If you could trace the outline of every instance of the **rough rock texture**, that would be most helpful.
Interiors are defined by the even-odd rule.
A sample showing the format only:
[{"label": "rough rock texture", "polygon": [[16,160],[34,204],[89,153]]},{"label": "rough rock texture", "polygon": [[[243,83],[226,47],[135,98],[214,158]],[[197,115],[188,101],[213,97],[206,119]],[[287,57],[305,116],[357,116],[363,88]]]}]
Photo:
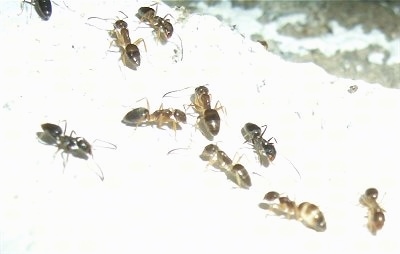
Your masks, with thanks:
[{"label": "rough rock texture", "polygon": [[[388,87],[400,88],[400,27],[396,24],[400,23],[400,3],[396,1],[235,1],[204,1],[207,5],[194,1],[167,1],[171,5],[183,5],[198,12],[213,14],[226,23],[237,26],[242,33],[251,36],[255,40],[264,40],[268,42],[270,51],[281,56],[285,59],[296,62],[313,62],[322,67],[331,74],[352,79],[361,79],[371,83],[378,83]],[[260,26],[273,26],[272,31],[268,29],[254,29],[251,19],[258,21]],[[330,53],[326,52],[325,47],[337,47],[336,52]],[[314,38],[320,40],[320,44],[311,43]],[[349,42],[353,44],[352,48],[347,47]],[[343,38],[343,40],[336,40],[332,38]],[[277,24],[276,28],[273,24]]]}]

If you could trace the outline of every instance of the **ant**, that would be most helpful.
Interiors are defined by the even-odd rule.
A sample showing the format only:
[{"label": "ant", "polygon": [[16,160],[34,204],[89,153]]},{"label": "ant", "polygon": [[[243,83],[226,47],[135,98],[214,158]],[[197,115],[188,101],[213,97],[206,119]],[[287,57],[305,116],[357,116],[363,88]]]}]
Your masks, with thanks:
[{"label": "ant", "polygon": [[[141,61],[141,57],[138,45],[143,42],[146,52],[147,48],[145,42],[143,38],[136,39],[132,44],[131,39],[129,34],[128,25],[125,21],[120,19],[115,21],[113,25],[114,29],[110,31],[110,36],[115,39],[113,42],[119,47],[122,53],[121,59],[124,65],[134,70],[136,70],[139,65],[140,67]],[[98,18],[96,19],[108,20],[102,18],[94,17],[90,17],[87,19]],[[125,15],[125,18],[127,18],[126,14],[121,11],[120,12]]]},{"label": "ant", "polygon": [[266,126],[263,132],[261,128],[257,125],[253,123],[246,123],[241,130],[241,132],[245,140],[253,145],[254,148],[259,157],[260,162],[263,166],[267,167],[275,158],[277,153],[275,148],[274,143],[270,142],[274,138],[272,137],[268,140],[266,140],[262,137],[267,128]]},{"label": "ant", "polygon": [[[136,13],[136,17],[142,22],[153,28],[156,36],[157,40],[161,42],[161,44],[166,44],[173,34],[174,30],[173,26],[168,18],[166,19],[167,16],[173,16],[168,14],[163,18],[156,15],[157,11],[150,7],[140,7]],[[178,34],[181,46],[180,45],[181,50],[181,62],[183,59],[183,47],[182,40]],[[177,52],[175,49],[175,55]]]},{"label": "ant", "polygon": [[[64,132],[61,127],[55,124],[50,123],[46,123],[41,125],[43,132],[37,132],[37,137],[43,142],[48,145],[52,145],[58,148],[55,155],[62,149],[62,153],[61,155],[63,159],[63,168],[65,169],[66,165],[68,161],[69,154],[75,157],[86,160],[88,160],[90,156],[93,160],[92,146],[85,138],[81,137],[73,137],[73,134],[75,134],[75,131],[71,131],[70,135],[65,135],[67,124],[65,120]],[[96,172],[96,173],[103,182],[104,178],[104,175],[100,167],[96,163],[96,165],[100,172],[100,174]],[[68,154],[66,158],[64,158],[64,154]]]},{"label": "ant", "polygon": [[238,185],[239,187],[247,189],[252,186],[250,177],[247,171],[243,165],[239,164],[233,164],[233,161],[227,155],[224,151],[220,150],[218,146],[213,144],[208,144],[204,149],[200,157],[203,160],[207,161],[216,168],[221,170],[226,174],[228,178]]},{"label": "ant", "polygon": [[[280,215],[284,215],[288,219],[293,219],[302,222],[306,226],[317,231],[318,232],[322,232],[326,230],[326,222],[324,216],[320,210],[317,206],[308,202],[304,202],[298,205],[293,201],[286,197],[281,196],[278,192],[274,191],[267,192],[264,197],[264,200],[271,202],[266,209],[270,210],[279,216]],[[278,201],[278,203],[273,203],[274,201]]]},{"label": "ant", "polygon": [[362,205],[368,208],[368,222],[367,226],[370,232],[374,235],[376,235],[377,231],[381,229],[384,225],[385,220],[384,209],[380,207],[376,200],[377,200],[378,194],[378,190],[375,188],[370,188],[365,191],[365,193],[360,197],[359,201]]},{"label": "ant", "polygon": [[172,25],[169,20],[170,19],[166,19],[166,18],[169,14],[162,18],[161,17],[156,15],[157,11],[150,7],[140,7],[137,12],[136,16],[140,21],[144,22],[155,30],[156,32],[157,37],[163,44],[167,42],[167,41],[172,35],[174,30]]},{"label": "ant", "polygon": [[195,88],[193,103],[192,105],[197,113],[199,114],[197,121],[197,126],[201,126],[205,127],[200,129],[207,132],[203,132],[203,134],[210,139],[211,139],[219,133],[220,127],[220,117],[217,110],[224,108],[220,105],[218,108],[219,102],[218,100],[213,110],[211,107],[211,96],[207,87],[203,86],[198,86],[200,87]]},{"label": "ant", "polygon": [[183,123],[186,124],[186,113],[178,109],[164,109],[162,104],[159,109],[150,114],[148,100],[147,102],[147,108],[142,107],[136,108],[130,111],[126,114],[122,120],[122,124],[123,123],[130,126],[145,126],[149,125],[156,124],[159,129],[164,124],[165,124],[171,127],[176,132],[177,129],[180,129],[179,123]]},{"label": "ant", "polygon": [[21,8],[24,3],[30,4],[30,5],[34,6],[35,9],[40,18],[45,21],[49,20],[51,16],[52,12],[52,5],[50,0],[33,0],[29,1],[23,0],[21,3]]}]

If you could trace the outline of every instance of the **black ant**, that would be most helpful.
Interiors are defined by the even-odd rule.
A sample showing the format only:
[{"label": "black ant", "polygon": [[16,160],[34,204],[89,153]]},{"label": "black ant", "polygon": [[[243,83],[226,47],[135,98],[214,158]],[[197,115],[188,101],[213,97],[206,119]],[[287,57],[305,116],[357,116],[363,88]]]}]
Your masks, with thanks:
[{"label": "black ant", "polygon": [[207,161],[216,168],[222,170],[226,174],[228,178],[238,185],[239,187],[247,189],[252,186],[250,177],[247,171],[243,165],[239,164],[234,164],[233,162],[224,151],[220,150],[218,146],[213,144],[208,144],[204,149],[200,157],[203,160]]},{"label": "black ant", "polygon": [[[75,157],[82,159],[87,160],[91,157],[93,160],[92,146],[85,138],[81,137],[73,137],[73,134],[75,134],[75,131],[71,131],[70,135],[65,135],[67,122],[65,122],[64,132],[61,127],[55,124],[50,123],[46,123],[41,125],[43,132],[37,132],[37,137],[43,142],[48,145],[52,145],[58,147],[56,154],[62,149],[62,153],[61,155],[63,159],[63,168],[65,169],[66,165],[68,161],[69,154]],[[103,182],[104,178],[104,175],[99,165],[96,164],[97,168],[99,169],[100,173],[95,172]],[[66,158],[64,158],[64,154],[68,154]],[[112,148],[116,148],[115,146]]]},{"label": "black ant", "polygon": [[[276,214],[285,216],[285,218],[300,221],[306,226],[317,231],[318,232],[322,232],[326,230],[326,222],[323,214],[317,206],[308,202],[304,202],[298,205],[293,201],[286,197],[281,196],[278,192],[272,191],[265,194],[264,198],[268,203],[266,209],[270,210]],[[261,203],[259,207],[264,208],[263,203]],[[279,201],[277,203],[273,201]]]},{"label": "black ant", "polygon": [[275,159],[277,153],[275,148],[274,143],[270,142],[273,138],[266,140],[262,137],[266,129],[266,128],[262,132],[260,127],[253,123],[246,123],[241,130],[241,132],[245,140],[253,145],[254,148],[259,157],[259,160],[262,165],[266,167]]},{"label": "black ant", "polygon": [[27,1],[23,0],[21,3],[21,7],[22,9],[22,4],[26,3],[31,5],[34,6],[35,9],[40,18],[45,21],[49,20],[51,16],[52,12],[52,7],[51,0],[35,0]]},{"label": "black ant", "polygon": [[385,220],[385,216],[384,214],[385,210],[382,208],[380,206],[377,202],[378,194],[378,190],[375,188],[370,188],[365,191],[365,193],[360,197],[359,201],[361,204],[368,208],[368,222],[367,226],[370,232],[374,235],[376,235],[377,231],[382,229],[384,225]]},{"label": "black ant", "polygon": [[177,129],[181,129],[179,123],[183,123],[186,124],[186,113],[181,110],[177,109],[164,109],[162,104],[159,109],[150,114],[148,101],[147,103],[147,108],[142,107],[136,108],[130,111],[126,114],[122,120],[122,124],[123,123],[130,126],[144,126],[156,124],[158,128],[165,124],[169,126],[176,132]]},{"label": "black ant", "polygon": [[[126,23],[124,20],[116,20],[113,25],[114,29],[110,31],[111,38],[114,38],[115,45],[119,47],[122,53],[121,59],[124,65],[134,70],[136,70],[139,65],[140,67],[141,61],[141,57],[138,45],[143,42],[146,52],[147,48],[143,38],[138,39],[132,43],[129,33],[127,21]],[[87,19],[98,18],[96,19],[108,20],[102,18],[94,17],[90,17]],[[119,11],[123,14],[127,17],[122,11]]]},{"label": "black ant", "polygon": [[[262,132],[261,128],[257,125],[253,123],[246,123],[241,130],[242,136],[244,137],[245,141],[250,143],[253,145],[254,149],[257,154],[259,158],[260,164],[266,167],[268,167],[271,162],[275,160],[277,153],[273,142],[271,142],[272,139],[277,140],[273,137],[267,140],[266,141],[263,137],[267,127],[266,125],[265,128]],[[293,164],[290,160],[283,156],[293,167],[296,171],[300,178],[301,178],[300,172],[298,170]]]}]

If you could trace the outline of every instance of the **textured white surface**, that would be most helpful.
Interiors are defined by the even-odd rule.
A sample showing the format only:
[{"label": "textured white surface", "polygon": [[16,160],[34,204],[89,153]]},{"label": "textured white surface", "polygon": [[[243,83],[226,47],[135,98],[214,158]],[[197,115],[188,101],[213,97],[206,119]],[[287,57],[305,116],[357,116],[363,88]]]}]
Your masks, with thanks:
[{"label": "textured white surface", "polygon": [[263,24],[256,20],[262,18],[263,12],[259,9],[244,9],[232,6],[230,1],[225,1],[216,5],[210,7],[201,2],[197,5],[199,9],[208,14],[218,15],[230,24],[233,24],[246,35],[259,34],[268,39],[272,39],[279,44],[279,48],[282,52],[303,55],[316,50],[329,57],[334,55],[338,52],[352,51],[364,49],[371,45],[379,46],[389,52],[387,59],[384,62],[389,65],[393,64],[400,63],[400,38],[392,40],[388,40],[382,32],[375,29],[368,33],[364,32],[360,24],[351,29],[344,28],[336,21],[331,21],[329,24],[330,33],[318,37],[302,38],[295,38],[284,35],[278,32],[281,28],[288,24],[298,24],[306,27],[308,23],[312,23],[305,13],[296,13],[281,17],[277,17],[274,21]]},{"label": "textured white surface", "polygon": [[[250,41],[212,17],[193,15],[187,17],[162,5],[158,7],[159,16],[170,14],[174,17],[175,34],[166,46],[155,42],[151,30],[138,22],[134,15],[139,7],[152,2],[112,1],[83,2],[70,0],[67,7],[62,3],[53,6],[53,14],[48,22],[41,21],[31,9],[20,14],[19,2],[1,2],[1,35],[3,46],[1,50],[1,122],[0,142],[2,149],[0,164],[0,253],[250,253],[281,252],[290,249],[314,253],[398,253],[397,235],[398,224],[398,160],[400,92],[357,81],[339,79],[329,75],[316,65],[288,63],[269,53],[260,45]],[[240,162],[252,173],[253,187],[249,190],[238,189],[221,173],[205,168],[206,164],[198,156],[208,141],[188,123],[174,136],[173,131],[154,128],[134,128],[123,125],[120,120],[132,108],[146,105],[142,97],[148,98],[152,110],[160,105],[183,108],[196,86],[208,84],[214,104],[218,99],[226,109],[226,115],[222,114],[221,132],[214,141],[231,156],[244,154]],[[90,169],[91,164],[71,157],[63,174],[61,157],[52,158],[56,148],[38,143],[35,134],[45,122],[60,124],[62,120],[68,120],[68,129],[89,140],[102,139],[118,145],[117,150],[99,148],[94,151],[94,158],[104,171],[105,181],[101,182]],[[324,213],[327,221],[327,232],[317,233],[299,223],[267,215],[258,205],[265,193],[271,190],[282,192],[299,202],[308,201],[317,204]],[[142,64],[136,72],[126,68],[119,61],[120,54],[111,47],[107,29],[112,29],[112,21],[87,20],[90,15],[112,19],[121,14],[117,11],[126,12],[132,39],[144,38],[148,52],[142,51]],[[244,144],[239,130],[247,122],[269,125],[265,137],[276,137],[278,156],[269,168],[260,168],[249,146]],[[369,186],[380,189],[379,200],[387,212],[385,227],[375,236],[371,236],[365,226],[367,210],[358,204],[358,198]],[[164,93],[189,86],[193,87],[173,94],[173,98],[161,98]],[[183,40],[183,61],[179,61],[180,41],[177,35]],[[301,173],[301,180],[286,158],[291,160]],[[346,92],[351,85],[358,85],[358,90],[352,94]],[[189,147],[167,156],[170,149]],[[194,124],[197,117],[189,115],[189,123]]]}]

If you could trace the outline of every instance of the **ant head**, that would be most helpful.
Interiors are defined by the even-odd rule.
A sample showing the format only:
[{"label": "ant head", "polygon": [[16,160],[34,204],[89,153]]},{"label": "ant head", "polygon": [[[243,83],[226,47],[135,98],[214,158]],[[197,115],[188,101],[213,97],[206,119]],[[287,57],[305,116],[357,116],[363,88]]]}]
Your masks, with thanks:
[{"label": "ant head", "polygon": [[272,161],[275,159],[277,153],[275,148],[273,144],[274,143],[269,143],[265,144],[264,142],[263,147],[263,148],[268,157],[269,160]]},{"label": "ant head", "polygon": [[208,88],[204,86],[200,86],[196,88],[195,89],[195,94],[199,96],[203,95],[204,94],[208,94],[209,92]]},{"label": "ant head", "polygon": [[375,200],[377,199],[378,195],[378,190],[375,188],[368,188],[365,192],[365,196],[366,196]]},{"label": "ant head", "polygon": [[85,139],[81,137],[78,137],[77,140],[77,144],[79,148],[80,149],[86,153],[92,155],[92,147],[89,142]]},{"label": "ant head", "polygon": [[201,159],[205,160],[209,160],[214,156],[216,155],[219,150],[218,146],[214,144],[208,144],[204,149],[201,155],[200,156]]},{"label": "ant head", "polygon": [[266,193],[264,197],[264,200],[271,201],[273,201],[279,198],[280,196],[280,194],[278,192],[274,191],[269,191],[271,192]]}]

